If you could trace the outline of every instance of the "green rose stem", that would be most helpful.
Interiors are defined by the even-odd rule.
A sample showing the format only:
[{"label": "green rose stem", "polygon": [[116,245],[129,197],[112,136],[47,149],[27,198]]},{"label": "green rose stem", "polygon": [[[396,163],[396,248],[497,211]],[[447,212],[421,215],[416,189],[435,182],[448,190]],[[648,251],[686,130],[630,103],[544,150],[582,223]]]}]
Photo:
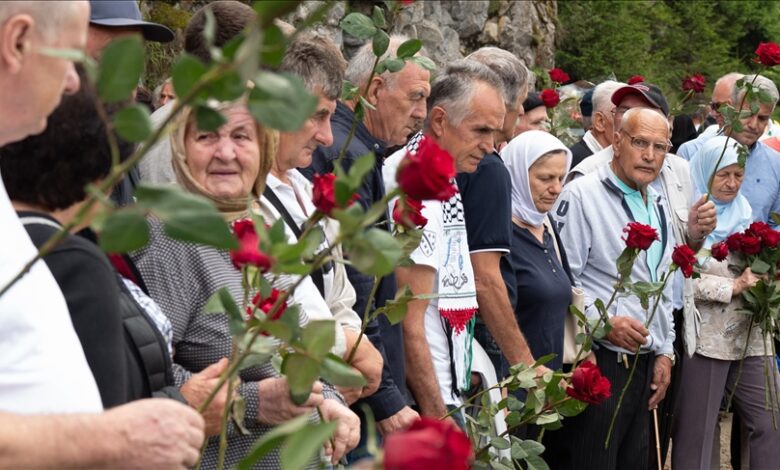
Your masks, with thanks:
[{"label": "green rose stem", "polygon": [[359,95],[355,107],[355,111],[351,127],[346,140],[339,153],[337,160],[337,164],[341,163],[352,140],[356,132],[358,126],[361,121],[359,118],[358,107],[362,108],[363,106],[359,98],[363,96],[367,96],[371,81],[376,73],[376,69],[380,60],[380,57],[376,57],[373,65],[372,70],[364,89]]},{"label": "green rose stem", "polygon": [[[712,193],[712,188],[714,181],[715,175],[728,147],[728,145],[733,129],[734,122],[727,122],[728,131],[726,134],[727,139],[715,166],[712,174],[709,179],[707,188],[707,199],[710,200]],[[746,90],[742,97],[737,113],[737,120],[739,120],[744,104],[748,94]],[[759,74],[755,74],[750,84],[752,86]]]},{"label": "green rose stem", "polygon": [[[639,345],[635,351],[634,358],[626,383],[621,391],[616,407],[611,419],[604,445],[604,449],[608,448],[609,444],[616,420],[618,414],[626,392],[631,383],[634,374],[637,366],[641,345]],[[663,296],[663,292],[667,283],[673,272],[677,270],[677,266],[673,264],[671,268],[663,278],[662,284],[653,306],[653,309],[649,318],[645,323],[644,327],[648,329],[657,311],[658,306]]]},{"label": "green rose stem", "polygon": [[[504,437],[514,430],[523,425],[530,423],[535,419],[541,416],[547,412],[555,409],[567,401],[575,399],[567,396],[562,399],[544,406],[538,413],[535,413],[524,419],[512,426],[508,426],[508,428],[496,437]],[[481,448],[476,452],[475,457],[477,459],[486,453],[492,446],[490,443]]]},{"label": "green rose stem", "polygon": [[378,276],[374,276],[372,287],[362,317],[362,322],[360,331],[356,341],[351,350],[346,362],[351,364],[357,351],[366,329],[371,320],[373,320],[371,313],[371,306],[379,286],[381,278]]}]

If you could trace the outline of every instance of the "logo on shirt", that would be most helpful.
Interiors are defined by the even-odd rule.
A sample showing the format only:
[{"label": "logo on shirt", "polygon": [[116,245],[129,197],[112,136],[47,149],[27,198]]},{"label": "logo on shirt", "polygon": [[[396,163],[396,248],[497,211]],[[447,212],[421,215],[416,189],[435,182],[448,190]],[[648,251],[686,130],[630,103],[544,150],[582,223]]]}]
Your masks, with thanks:
[{"label": "logo on shirt", "polygon": [[433,255],[435,250],[436,244],[436,233],[432,231],[424,230],[422,238],[420,242],[419,247],[421,251],[425,256],[429,257]]}]

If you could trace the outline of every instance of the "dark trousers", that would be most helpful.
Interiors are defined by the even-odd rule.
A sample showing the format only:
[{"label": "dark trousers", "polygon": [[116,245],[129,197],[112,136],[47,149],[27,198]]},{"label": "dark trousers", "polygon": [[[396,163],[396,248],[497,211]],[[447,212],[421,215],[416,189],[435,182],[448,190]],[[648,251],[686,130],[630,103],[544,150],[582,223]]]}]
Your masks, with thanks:
[{"label": "dark trousers", "polygon": [[[626,469],[643,470],[648,469],[649,424],[652,420],[648,408],[654,361],[653,353],[640,355],[635,374],[623,400],[612,434],[609,446],[605,449],[604,444],[612,416],[616,408],[619,396],[626,383],[630,370],[619,361],[616,353],[602,347],[595,351],[599,369],[611,382],[611,397],[600,405],[589,405],[585,411],[576,417],[564,419],[560,430],[546,432],[544,438],[546,449],[543,456],[551,469],[574,470],[622,470]],[[634,356],[628,356],[630,367]]]},{"label": "dark trousers", "polygon": [[[658,405],[659,434],[661,451],[661,463],[660,467],[663,468],[666,460],[674,421],[674,417],[679,395],[682,371],[682,361],[679,361],[677,365],[672,368],[671,375],[671,379],[664,398]],[[676,338],[674,344],[675,355],[679,359],[684,355],[683,322],[683,310],[675,310],[673,313],[675,326]],[[654,424],[651,417],[649,425],[649,468],[659,468],[657,461],[657,457],[656,442],[654,430]]]}]

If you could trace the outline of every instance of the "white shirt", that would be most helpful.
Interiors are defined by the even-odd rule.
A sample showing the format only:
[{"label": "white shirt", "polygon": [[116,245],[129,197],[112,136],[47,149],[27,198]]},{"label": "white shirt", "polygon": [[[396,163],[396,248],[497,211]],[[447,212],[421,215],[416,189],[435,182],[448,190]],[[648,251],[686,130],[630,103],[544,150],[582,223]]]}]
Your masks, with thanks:
[{"label": "white shirt", "polygon": [[[61,413],[98,412],[102,410],[102,402],[95,382],[72,324],[65,299],[45,262],[41,260],[0,299],[0,400],[0,410],[18,413]],[[13,208],[0,177],[0,286],[5,286],[37,252]]]}]

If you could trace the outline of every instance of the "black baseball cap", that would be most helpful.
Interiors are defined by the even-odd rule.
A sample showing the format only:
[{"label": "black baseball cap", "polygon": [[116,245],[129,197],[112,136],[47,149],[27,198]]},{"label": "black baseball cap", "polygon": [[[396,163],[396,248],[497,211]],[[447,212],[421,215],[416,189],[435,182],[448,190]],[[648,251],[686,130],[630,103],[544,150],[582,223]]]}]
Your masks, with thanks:
[{"label": "black baseball cap", "polygon": [[625,96],[633,94],[642,96],[649,104],[661,110],[665,116],[669,116],[669,106],[660,89],[655,85],[645,82],[641,82],[631,85],[626,85],[618,89],[611,95],[611,100],[617,107]]},{"label": "black baseball cap", "polygon": [[592,100],[594,90],[595,89],[591,88],[584,93],[581,99],[580,104],[580,110],[583,117],[588,117],[592,116],[593,107]]},{"label": "black baseball cap", "polygon": [[173,31],[164,25],[143,21],[139,7],[135,0],[116,0],[104,1],[90,0],[90,23],[101,26],[108,27],[136,27],[140,28],[143,36],[146,40],[163,43],[172,41],[175,36]]}]

